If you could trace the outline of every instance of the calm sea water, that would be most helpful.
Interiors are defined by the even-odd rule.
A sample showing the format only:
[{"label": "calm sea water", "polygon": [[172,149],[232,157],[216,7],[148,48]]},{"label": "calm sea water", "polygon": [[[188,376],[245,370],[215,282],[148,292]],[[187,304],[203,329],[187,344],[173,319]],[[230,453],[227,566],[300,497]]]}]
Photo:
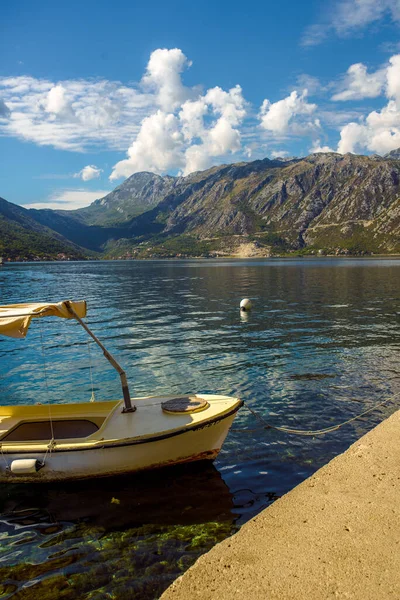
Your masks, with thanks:
[{"label": "calm sea water", "polygon": [[[399,361],[400,261],[389,259],[336,259],[106,262],[29,264],[9,264],[0,270],[0,304],[81,298],[88,301],[88,324],[127,370],[133,395],[213,392],[239,396],[271,423],[304,429],[324,428],[347,419],[400,391]],[[201,554],[339,453],[396,409],[394,402],[333,433],[320,437],[298,437],[263,429],[250,413],[242,408],[215,465],[182,467],[131,477],[59,486],[11,486],[0,489],[0,598],[36,599],[55,598],[127,598],[154,599]],[[120,398],[119,379],[77,323],[51,319],[42,325],[34,321],[27,340],[0,339],[0,403],[68,402],[89,400],[93,389],[98,400]],[[238,304],[243,297],[253,298],[254,311],[241,318]]]}]

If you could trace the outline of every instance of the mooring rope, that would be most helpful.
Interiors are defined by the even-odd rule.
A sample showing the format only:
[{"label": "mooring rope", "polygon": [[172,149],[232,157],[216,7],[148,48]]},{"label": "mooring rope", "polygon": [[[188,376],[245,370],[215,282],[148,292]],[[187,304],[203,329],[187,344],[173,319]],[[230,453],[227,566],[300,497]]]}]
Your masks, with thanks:
[{"label": "mooring rope", "polygon": [[232,432],[252,432],[259,431],[262,429],[272,429],[286,434],[305,436],[312,436],[323,435],[335,431],[384,405],[394,400],[400,396],[400,392],[383,401],[378,403],[359,414],[345,421],[327,428],[315,430],[304,430],[287,427],[274,426],[266,421],[260,414],[255,411],[246,403],[244,403],[244,407],[260,422],[263,424],[263,427],[258,429],[231,429]]},{"label": "mooring rope", "polygon": [[54,438],[48,443],[47,448],[43,459],[41,463],[41,467],[44,467],[45,465],[48,454],[52,454],[51,453],[54,449],[56,445]]}]

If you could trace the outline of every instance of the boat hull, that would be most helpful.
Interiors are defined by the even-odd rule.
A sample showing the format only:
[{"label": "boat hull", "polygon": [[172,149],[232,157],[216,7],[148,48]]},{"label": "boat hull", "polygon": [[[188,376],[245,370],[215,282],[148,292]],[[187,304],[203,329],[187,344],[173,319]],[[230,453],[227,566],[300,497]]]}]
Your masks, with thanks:
[{"label": "boat hull", "polygon": [[[106,443],[102,447],[94,446],[76,448],[54,448],[45,458],[36,451],[28,451],[3,454],[3,463],[0,467],[0,482],[19,483],[65,481],[131,473],[198,460],[214,460],[219,452],[241,403],[239,403],[226,413],[209,421],[201,422],[191,428],[176,430],[143,439],[128,439]],[[44,462],[44,466],[35,472],[16,475],[10,471],[11,462],[23,460],[35,459]]]}]

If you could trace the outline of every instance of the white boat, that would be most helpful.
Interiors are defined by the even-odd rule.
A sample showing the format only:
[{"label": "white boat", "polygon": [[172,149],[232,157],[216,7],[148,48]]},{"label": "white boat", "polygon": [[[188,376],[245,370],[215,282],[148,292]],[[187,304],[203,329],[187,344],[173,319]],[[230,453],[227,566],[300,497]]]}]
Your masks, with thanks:
[{"label": "white boat", "polygon": [[131,399],[125,372],[83,321],[86,314],[86,302],[65,301],[57,303],[41,303],[0,306],[0,335],[21,338],[25,337],[32,319],[51,316],[76,319],[101,348],[105,356],[120,375],[123,399],[100,402],[0,406],[0,482],[43,482],[72,480],[129,473],[192,461],[216,458],[237,412],[242,405],[241,399],[221,395],[199,394],[187,396],[143,397]]}]

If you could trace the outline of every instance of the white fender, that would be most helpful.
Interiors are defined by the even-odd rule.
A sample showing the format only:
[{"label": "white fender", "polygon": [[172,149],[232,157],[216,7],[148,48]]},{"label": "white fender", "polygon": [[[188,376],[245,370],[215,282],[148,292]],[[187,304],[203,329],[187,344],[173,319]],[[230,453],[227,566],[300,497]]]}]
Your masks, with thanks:
[{"label": "white fender", "polygon": [[28,474],[37,472],[42,465],[37,459],[33,458],[34,459],[17,459],[11,462],[11,472],[16,475],[23,474]]}]

